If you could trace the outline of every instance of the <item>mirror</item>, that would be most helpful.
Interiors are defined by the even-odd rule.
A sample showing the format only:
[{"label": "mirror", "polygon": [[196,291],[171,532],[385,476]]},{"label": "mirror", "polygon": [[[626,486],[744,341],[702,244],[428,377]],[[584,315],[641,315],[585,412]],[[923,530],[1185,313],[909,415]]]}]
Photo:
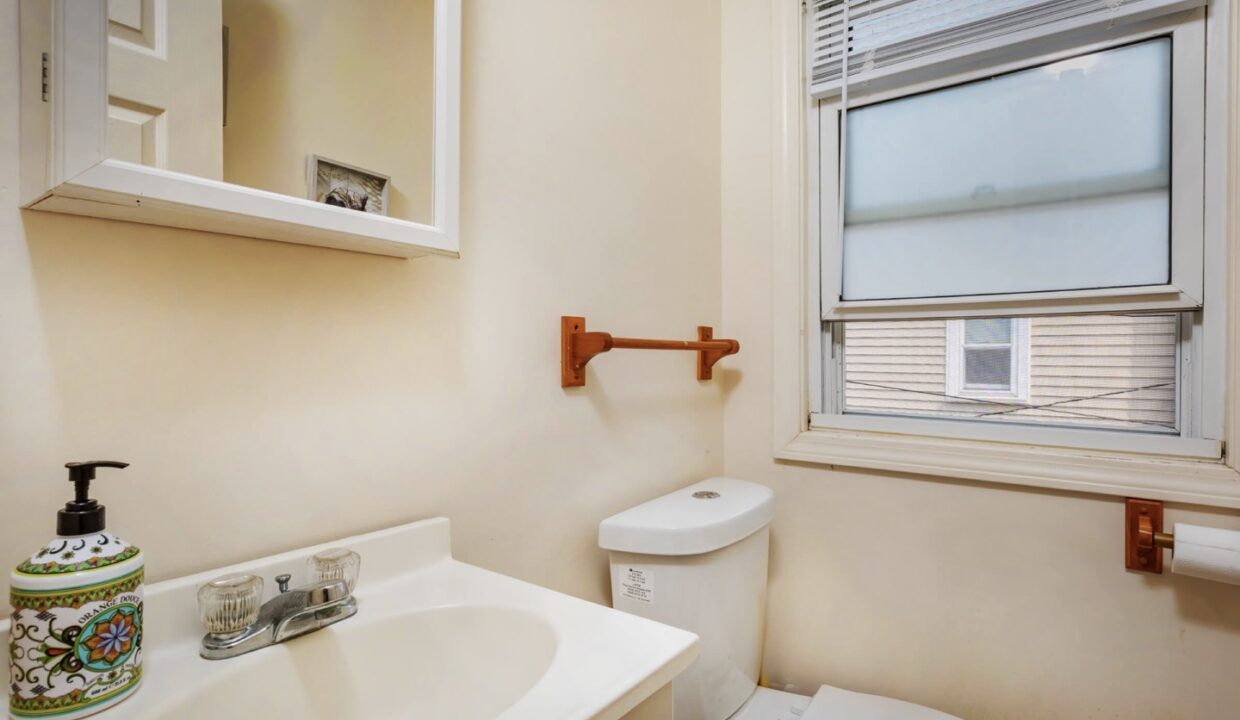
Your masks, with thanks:
[{"label": "mirror", "polygon": [[435,225],[435,0],[107,0],[107,84],[106,153],[108,158],[336,206],[353,211]]},{"label": "mirror", "polygon": [[20,0],[20,195],[23,208],[81,215],[406,258],[430,255],[459,258],[460,0]]}]

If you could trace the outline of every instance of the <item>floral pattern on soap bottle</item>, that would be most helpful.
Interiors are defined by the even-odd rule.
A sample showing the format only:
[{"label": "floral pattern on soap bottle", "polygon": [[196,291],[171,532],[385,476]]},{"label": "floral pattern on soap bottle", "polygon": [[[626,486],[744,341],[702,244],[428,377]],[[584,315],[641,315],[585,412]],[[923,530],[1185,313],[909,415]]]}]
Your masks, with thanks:
[{"label": "floral pattern on soap bottle", "polygon": [[75,654],[85,666],[97,671],[105,671],[123,663],[138,645],[139,624],[138,607],[126,604],[116,607],[100,615],[91,622],[78,637],[75,646]]}]

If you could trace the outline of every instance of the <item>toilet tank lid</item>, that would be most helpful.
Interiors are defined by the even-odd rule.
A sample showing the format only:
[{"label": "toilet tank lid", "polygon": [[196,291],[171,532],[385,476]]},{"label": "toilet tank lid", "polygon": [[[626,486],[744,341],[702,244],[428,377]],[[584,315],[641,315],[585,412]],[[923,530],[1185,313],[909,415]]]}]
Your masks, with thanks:
[{"label": "toilet tank lid", "polygon": [[599,527],[599,544],[603,549],[653,555],[691,555],[709,552],[737,542],[766,526],[773,516],[773,492],[766,486],[737,479],[717,477],[708,479],[637,506],[604,520]]}]

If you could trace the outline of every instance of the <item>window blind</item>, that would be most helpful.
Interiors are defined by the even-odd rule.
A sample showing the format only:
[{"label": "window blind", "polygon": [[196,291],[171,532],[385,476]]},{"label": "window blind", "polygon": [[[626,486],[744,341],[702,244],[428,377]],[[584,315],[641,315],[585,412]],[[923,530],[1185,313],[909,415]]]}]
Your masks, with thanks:
[{"label": "window blind", "polygon": [[1205,5],[1207,0],[812,0],[813,12],[808,46],[811,69],[811,94],[818,98],[839,94],[846,78],[849,84],[869,81],[1061,32],[1097,24],[1139,20]]}]

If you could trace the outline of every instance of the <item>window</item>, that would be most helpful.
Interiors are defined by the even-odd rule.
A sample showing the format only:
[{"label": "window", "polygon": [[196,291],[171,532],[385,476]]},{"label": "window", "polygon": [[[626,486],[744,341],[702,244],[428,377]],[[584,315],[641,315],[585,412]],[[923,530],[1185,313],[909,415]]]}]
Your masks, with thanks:
[{"label": "window", "polygon": [[[898,90],[824,98],[818,106],[824,320],[880,316],[892,319],[930,314],[994,314],[996,303],[1026,302],[1061,311],[1196,309],[1201,306],[1203,115],[1199,90],[1204,72],[1199,26],[1188,24],[1117,37],[1114,42],[1074,47]],[[1107,309],[1096,306],[1102,297],[1110,299]],[[954,304],[951,313],[936,308]]]},{"label": "window", "polygon": [[1050,444],[1219,458],[1223,425],[1204,389],[1206,366],[1218,369],[1223,348],[1217,318],[1205,301],[1205,14],[1180,3],[1151,1],[1148,15],[1125,17],[1129,5],[1081,0],[1010,0],[981,4],[967,0],[826,0],[816,4],[810,37],[813,107],[814,230],[819,268],[816,296],[824,343],[812,354],[817,375],[810,426]]},{"label": "window", "polygon": [[1122,47],[1081,55],[985,79],[848,110],[845,139],[842,300],[884,300],[1168,285],[1170,278],[1171,40],[1161,37]]},{"label": "window", "polygon": [[951,320],[946,322],[946,394],[950,397],[1027,402],[1029,398],[1029,320],[1025,318],[991,318],[980,319]]}]

